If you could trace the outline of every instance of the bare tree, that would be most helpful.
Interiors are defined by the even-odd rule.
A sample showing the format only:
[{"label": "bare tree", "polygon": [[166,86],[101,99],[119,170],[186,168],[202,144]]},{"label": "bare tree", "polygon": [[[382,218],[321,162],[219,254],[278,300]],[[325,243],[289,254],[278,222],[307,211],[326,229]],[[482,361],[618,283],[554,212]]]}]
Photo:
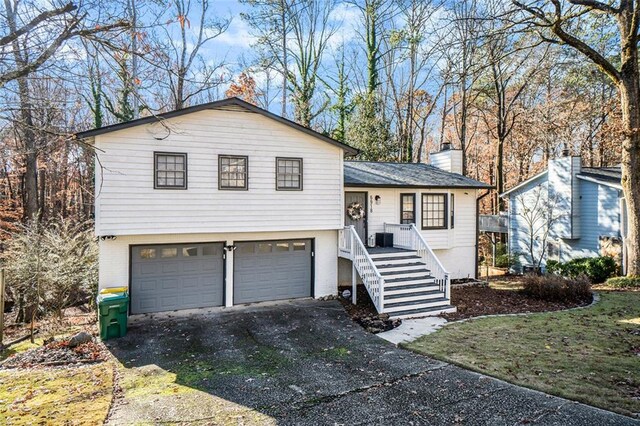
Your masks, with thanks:
[{"label": "bare tree", "polygon": [[560,217],[556,207],[557,203],[555,198],[549,195],[547,191],[542,187],[538,187],[528,193],[524,193],[516,196],[516,210],[515,215],[524,224],[526,252],[523,254],[535,269],[539,270],[546,255],[549,239],[556,222]]},{"label": "bare tree", "polygon": [[[521,1],[513,0],[513,4],[524,13],[523,23],[527,25],[546,42],[570,46],[581,53],[612,80],[620,94],[624,132],[622,136],[622,186],[628,208],[627,271],[628,275],[640,275],[640,71],[638,50],[640,17],[640,4],[634,1],[622,0],[618,1],[576,0]],[[619,40],[619,60],[613,61],[606,58],[591,43],[588,37],[576,35],[575,30],[584,15],[605,14],[617,24]]]},{"label": "bare tree", "polygon": [[[170,24],[160,26],[163,36],[158,40],[161,48],[159,52],[157,66],[161,68],[167,78],[158,82],[167,88],[171,99],[170,109],[181,109],[187,106],[192,99],[216,87],[222,83],[220,72],[223,63],[213,63],[210,59],[202,56],[202,51],[208,43],[226,31],[230,23],[230,19],[215,17],[211,9],[209,0],[200,0],[192,2],[188,0],[173,0],[169,2],[171,8],[168,13],[172,14]],[[190,19],[196,16],[197,22],[192,24]]]},{"label": "bare tree", "polygon": [[0,88],[11,82],[16,80],[19,111],[14,117],[24,149],[24,165],[23,220],[31,220],[38,214],[42,202],[38,196],[38,154],[43,147],[36,141],[33,113],[33,96],[28,77],[38,70],[58,52],[63,45],[71,39],[81,37],[95,39],[106,36],[110,31],[127,29],[127,22],[118,19],[105,22],[93,20],[87,8],[98,6],[85,4],[80,8],[71,2],[56,8],[48,8],[40,2],[22,2],[15,0],[4,0],[4,6],[0,20],[0,29],[2,33],[0,40]]}]

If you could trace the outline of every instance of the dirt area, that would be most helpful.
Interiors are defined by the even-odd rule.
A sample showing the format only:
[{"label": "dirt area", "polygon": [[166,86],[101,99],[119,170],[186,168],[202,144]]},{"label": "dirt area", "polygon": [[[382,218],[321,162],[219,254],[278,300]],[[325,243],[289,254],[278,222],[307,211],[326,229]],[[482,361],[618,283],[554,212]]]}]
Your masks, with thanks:
[{"label": "dirt area", "polygon": [[451,304],[457,307],[457,312],[441,315],[451,321],[486,315],[554,311],[587,305],[592,302],[592,298],[575,303],[543,301],[531,298],[517,291],[520,287],[520,277],[501,277],[500,280],[491,281],[489,285],[475,285],[456,288],[452,286],[451,295]]},{"label": "dirt area", "polygon": [[339,287],[339,299],[352,320],[359,324],[369,332],[374,334],[390,330],[397,327],[401,324],[401,320],[397,319],[389,319],[388,314],[378,314],[378,313],[364,285],[357,286],[357,305],[352,304],[351,297],[347,299],[341,296],[345,290],[351,291],[351,287]]},{"label": "dirt area", "polygon": [[[94,331],[97,321],[97,316],[95,310],[87,304],[65,309],[62,320],[52,316],[45,318],[36,320],[34,327],[40,337],[49,337],[59,335],[62,330],[66,332],[75,332],[83,330],[88,331]],[[7,345],[10,342],[29,335],[31,323],[15,323],[15,312],[10,312],[5,314],[4,319],[5,323],[3,344]]]},{"label": "dirt area", "polygon": [[16,353],[10,356],[0,364],[0,369],[17,368],[28,368],[44,366],[55,366],[66,365],[101,362],[107,359],[108,353],[104,345],[100,342],[91,341],[75,345],[69,337],[62,339],[51,339],[42,346],[33,348],[25,351]]}]

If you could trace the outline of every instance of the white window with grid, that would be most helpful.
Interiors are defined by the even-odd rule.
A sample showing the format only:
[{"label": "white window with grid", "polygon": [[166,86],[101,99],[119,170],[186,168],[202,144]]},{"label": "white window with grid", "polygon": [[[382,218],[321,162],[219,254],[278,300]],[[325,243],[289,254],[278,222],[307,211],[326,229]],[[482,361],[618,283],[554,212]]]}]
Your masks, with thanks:
[{"label": "white window with grid", "polygon": [[276,165],[277,183],[276,190],[302,190],[302,171],[303,163],[301,158],[276,158]]},{"label": "white window with grid", "polygon": [[447,194],[422,194],[422,229],[447,229]]}]

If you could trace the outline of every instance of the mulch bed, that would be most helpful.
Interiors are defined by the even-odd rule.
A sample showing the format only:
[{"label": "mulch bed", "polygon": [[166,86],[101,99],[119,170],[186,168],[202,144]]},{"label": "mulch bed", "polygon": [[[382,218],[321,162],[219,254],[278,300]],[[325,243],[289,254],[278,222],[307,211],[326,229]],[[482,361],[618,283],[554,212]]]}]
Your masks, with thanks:
[{"label": "mulch bed", "polygon": [[402,321],[398,319],[389,319],[388,314],[378,314],[364,285],[357,286],[357,305],[351,304],[351,298],[345,299],[342,295],[344,290],[351,291],[351,287],[343,287],[339,288],[339,296],[338,298],[353,321],[361,325],[367,331],[374,334],[390,330],[399,326]]},{"label": "mulch bed", "polygon": [[451,293],[452,305],[457,306],[457,312],[441,315],[448,320],[452,321],[486,315],[524,313],[540,312],[562,310],[591,304],[592,298],[575,302],[552,302],[530,298],[516,290],[497,290],[485,285],[477,285],[458,288],[452,288]]},{"label": "mulch bed", "polygon": [[52,340],[42,346],[12,355],[0,364],[0,369],[23,368],[29,368],[43,366],[54,366],[100,362],[107,360],[107,351],[104,345],[101,343],[93,341],[87,342],[74,347],[69,346],[69,339],[61,339],[59,340]]}]

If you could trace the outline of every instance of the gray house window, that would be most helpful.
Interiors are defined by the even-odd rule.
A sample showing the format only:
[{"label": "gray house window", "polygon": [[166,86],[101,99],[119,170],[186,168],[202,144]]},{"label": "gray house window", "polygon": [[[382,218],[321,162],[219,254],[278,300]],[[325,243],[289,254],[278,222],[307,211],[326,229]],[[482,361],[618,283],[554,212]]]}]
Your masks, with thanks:
[{"label": "gray house window", "polygon": [[248,190],[248,157],[244,156],[235,156],[221,155],[219,158],[219,189],[234,190]]},{"label": "gray house window", "polygon": [[422,229],[447,229],[447,194],[422,194]]},{"label": "gray house window", "polygon": [[303,169],[303,160],[300,158],[276,158],[276,190],[303,190],[303,179],[302,175]]},{"label": "gray house window", "polygon": [[187,189],[187,153],[176,153],[154,152],[154,189]]}]

